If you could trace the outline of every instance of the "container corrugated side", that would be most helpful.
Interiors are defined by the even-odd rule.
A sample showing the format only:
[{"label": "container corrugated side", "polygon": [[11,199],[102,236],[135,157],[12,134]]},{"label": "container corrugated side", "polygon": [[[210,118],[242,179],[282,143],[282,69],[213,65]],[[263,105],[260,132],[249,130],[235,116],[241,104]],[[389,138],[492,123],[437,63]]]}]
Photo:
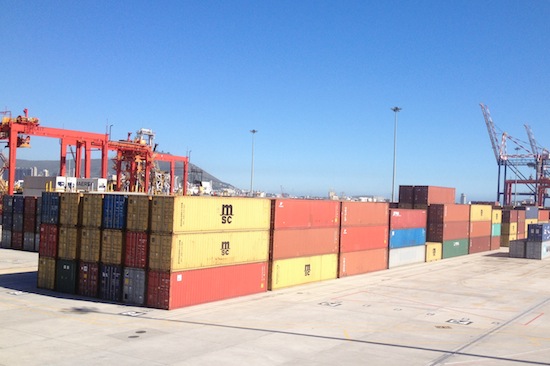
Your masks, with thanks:
[{"label": "container corrugated side", "polygon": [[91,297],[98,297],[99,281],[99,264],[95,262],[91,262],[79,261],[79,271],[77,291],[79,295]]},{"label": "container corrugated side", "polygon": [[341,204],[339,201],[329,200],[288,199],[276,199],[272,201],[273,229],[296,228],[308,228],[337,227],[340,225],[340,209]]},{"label": "container corrugated side", "polygon": [[41,201],[42,201],[41,214],[41,223],[52,224],[58,224],[59,220],[59,211],[60,193],[56,192],[42,192]]},{"label": "container corrugated side", "polygon": [[470,225],[469,221],[455,221],[451,222],[439,223],[429,222],[427,230],[427,241],[436,242],[441,242],[449,240],[464,238],[469,236]]},{"label": "container corrugated side", "polygon": [[389,249],[398,248],[425,245],[426,241],[426,230],[422,228],[415,228],[411,229],[398,229],[390,231],[389,244]]},{"label": "container corrugated side", "polygon": [[470,221],[470,206],[463,204],[430,204],[427,210],[428,212],[428,223],[437,223],[460,222]]},{"label": "container corrugated side", "polygon": [[21,195],[14,195],[13,198],[13,213],[16,214],[24,214],[24,201],[25,197]]},{"label": "container corrugated side", "polygon": [[527,219],[525,220],[524,229],[525,237],[529,238],[528,237],[529,231],[529,227],[530,225],[534,225],[538,224],[538,219]]},{"label": "container corrugated side", "polygon": [[502,224],[501,225],[501,235],[507,235],[512,234],[516,235],[518,231],[518,224],[516,223],[504,223]]},{"label": "container corrugated side", "polygon": [[498,223],[494,223],[493,225],[492,223],[492,227],[491,236],[493,237],[500,236],[501,234],[501,232],[502,224]]},{"label": "container corrugated side", "polygon": [[146,281],[146,271],[142,269],[127,267],[123,269],[123,285],[122,302],[130,304],[142,305],[145,303]]},{"label": "container corrugated side", "polygon": [[126,229],[133,231],[146,231],[149,229],[150,209],[150,205],[152,197],[147,195],[129,195],[127,203],[127,216]]},{"label": "container corrugated side", "polygon": [[427,210],[421,209],[401,209],[390,209],[389,212],[390,217],[389,224],[390,230],[395,229],[426,228],[427,224]]},{"label": "container corrugated side", "polygon": [[154,233],[150,234],[149,251],[149,268],[158,271],[180,271],[194,269],[267,261],[269,257],[269,231],[264,231],[226,232],[217,232],[162,234]]},{"label": "container corrugated side", "polygon": [[84,193],[81,199],[82,212],[80,225],[84,227],[100,228],[102,224],[103,194]]},{"label": "container corrugated side", "polygon": [[456,188],[433,186],[414,186],[414,206],[417,207],[421,206],[424,207],[430,204],[451,204],[455,202],[456,192]]},{"label": "container corrugated side", "polygon": [[440,260],[442,259],[442,250],[443,246],[442,242],[427,242],[426,245],[426,262],[430,262]]},{"label": "container corrugated side", "polygon": [[495,224],[501,224],[502,222],[502,209],[493,207],[492,214],[492,223]]},{"label": "container corrugated side", "polygon": [[534,241],[527,241],[526,246],[526,259],[536,259],[541,260],[545,259],[550,258],[550,241],[545,241],[541,242],[537,241],[533,242]]},{"label": "container corrugated side", "polygon": [[358,226],[342,227],[340,231],[340,252],[343,253],[357,251],[363,251],[373,249],[388,248],[389,229],[387,223],[386,225],[372,226]]},{"label": "container corrugated side", "polygon": [[3,228],[2,229],[2,238],[1,247],[7,249],[11,248],[11,240],[12,234],[11,230],[10,230]]},{"label": "container corrugated side", "polygon": [[531,224],[528,228],[528,234],[527,239],[530,241],[546,241],[550,240],[550,224],[546,223],[542,224]]},{"label": "container corrugated side", "polygon": [[80,239],[80,246],[79,259],[86,262],[100,262],[101,240],[101,230],[98,228],[92,228],[84,227],[80,229],[79,241]]},{"label": "container corrugated side", "polygon": [[339,270],[338,276],[339,278],[348,276],[362,274],[388,269],[388,248],[379,248],[377,249],[373,249],[358,251],[340,253],[339,258]]},{"label": "container corrugated side", "polygon": [[389,223],[389,204],[385,202],[349,202],[342,202],[341,211],[341,227],[358,226],[387,226]]},{"label": "container corrugated side", "polygon": [[24,231],[23,236],[23,249],[26,251],[35,251],[35,235],[34,231],[29,233]]},{"label": "container corrugated side", "polygon": [[123,275],[121,266],[116,265],[104,264],[100,264],[100,281],[98,295],[99,298],[110,301],[119,302],[122,296],[122,277]]},{"label": "container corrugated side", "polygon": [[506,209],[502,210],[502,223],[506,223],[508,224],[513,223],[517,223],[518,219],[518,211],[516,210],[515,210]]},{"label": "container corrugated side", "polygon": [[12,231],[11,243],[11,247],[12,249],[21,250],[23,249],[23,232],[18,232]]},{"label": "container corrugated side", "polygon": [[329,227],[325,228],[308,228],[286,229],[276,229],[272,231],[271,252],[271,259],[280,259],[319,255],[325,254],[338,253],[339,247],[339,229],[336,227]]},{"label": "container corrugated side", "polygon": [[57,258],[58,232],[58,226],[55,224],[47,224],[43,223],[40,227],[40,245],[39,252],[40,256],[45,257]]},{"label": "container corrugated side", "polygon": [[149,248],[148,244],[149,240],[148,232],[126,231],[125,236],[125,246],[124,265],[125,267],[140,268],[144,269],[147,268],[148,252]]},{"label": "container corrugated side", "polygon": [[58,226],[58,252],[57,257],[62,259],[73,260],[78,259],[79,255],[79,248],[78,231],[77,227],[69,226]]},{"label": "container corrugated side", "polygon": [[106,229],[102,230],[101,237],[101,262],[105,264],[117,265],[121,265],[123,263],[124,239],[123,232],[120,230]]},{"label": "container corrugated side", "polygon": [[23,232],[34,232],[36,227],[37,215],[37,198],[33,196],[28,196],[24,198],[24,215]]},{"label": "container corrugated side", "polygon": [[443,241],[442,256],[443,259],[460,256],[469,254],[469,238],[464,238],[462,239]]},{"label": "container corrugated side", "polygon": [[73,260],[58,259],[56,263],[56,273],[55,290],[59,292],[70,293],[72,294],[76,293],[77,283],[77,272],[78,270],[77,261]]},{"label": "container corrugated side", "polygon": [[125,229],[127,210],[127,196],[122,194],[105,194],[103,198],[102,219],[102,229]]},{"label": "container corrugated side", "polygon": [[167,272],[149,271],[147,282],[147,306],[157,308],[169,310],[198,304],[227,299],[264,292],[267,290],[267,262],[256,263],[208,268],[171,273]]},{"label": "container corrugated side", "polygon": [[390,249],[388,255],[388,268],[390,269],[401,266],[419,263],[422,263],[426,261],[426,252],[425,245],[418,245],[420,246],[404,247],[400,248]]},{"label": "container corrugated side", "polygon": [[474,204],[470,205],[470,220],[471,222],[480,221],[487,221],[491,222],[492,218],[492,206],[490,205]]},{"label": "container corrugated side", "polygon": [[151,203],[151,233],[172,233],[218,231],[268,230],[270,226],[270,199],[234,197],[182,196],[153,196]]},{"label": "container corrugated side", "polygon": [[81,212],[80,211],[80,200],[82,196],[80,193],[68,192],[64,192],[60,194],[59,211],[59,224],[61,225],[74,226],[78,225]]},{"label": "container corrugated side", "polygon": [[12,216],[12,226],[11,228],[13,232],[23,232],[23,227],[24,227],[23,223],[24,221],[24,217],[22,213],[14,213]]},{"label": "container corrugated side", "polygon": [[38,264],[38,274],[37,287],[45,289],[54,290],[55,286],[55,279],[56,277],[55,273],[56,269],[56,260],[53,258],[43,257],[39,257]]},{"label": "container corrugated side", "polygon": [[400,185],[399,187],[398,194],[398,199],[399,203],[404,204],[408,204],[412,207],[414,204],[414,186],[408,185],[409,186],[404,185]]},{"label": "container corrugated side", "polygon": [[490,250],[496,250],[500,249],[501,245],[501,237],[499,236],[493,236],[492,235],[491,240]]},{"label": "container corrugated side", "polygon": [[338,254],[325,254],[325,255],[306,257],[277,260],[272,262],[269,279],[269,289],[274,290],[288,287],[337,278],[338,272]]},{"label": "container corrugated side", "polygon": [[492,229],[492,225],[490,220],[488,221],[471,221],[470,223],[470,227],[469,236],[470,238],[491,236]]},{"label": "container corrugated side", "polygon": [[528,240],[525,239],[521,240],[513,240],[508,243],[509,245],[509,257],[516,258],[526,258],[526,247],[527,241]]},{"label": "container corrugated side", "polygon": [[478,237],[470,238],[469,250],[469,254],[479,253],[481,252],[490,251],[491,249],[491,236],[487,236],[483,237]]}]

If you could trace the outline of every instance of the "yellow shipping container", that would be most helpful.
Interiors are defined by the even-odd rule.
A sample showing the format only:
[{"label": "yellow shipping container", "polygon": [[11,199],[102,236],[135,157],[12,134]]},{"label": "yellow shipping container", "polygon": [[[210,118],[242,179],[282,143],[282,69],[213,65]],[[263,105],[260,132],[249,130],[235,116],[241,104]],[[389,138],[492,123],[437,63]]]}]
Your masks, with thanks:
[{"label": "yellow shipping container", "polygon": [[59,224],[64,225],[70,225],[74,226],[78,225],[79,221],[80,213],[80,201],[83,194],[71,192],[63,192],[60,194],[59,211]]},{"label": "yellow shipping container", "polygon": [[123,232],[120,230],[106,229],[102,230],[101,237],[101,262],[105,264],[121,265],[123,258]]},{"label": "yellow shipping container", "polygon": [[493,208],[492,211],[492,224],[498,224],[502,223],[502,209],[498,208]]},{"label": "yellow shipping container", "polygon": [[528,229],[530,224],[536,224],[538,223],[538,219],[536,218],[532,219],[526,219],[525,222],[525,235],[527,235],[529,231]]},{"label": "yellow shipping container", "polygon": [[79,253],[78,231],[77,227],[67,226],[58,226],[58,258],[70,260],[78,259]]},{"label": "yellow shipping container", "polygon": [[82,212],[81,221],[81,225],[84,227],[94,227],[98,228],[101,227],[102,221],[102,212],[103,194],[85,193],[81,199]]},{"label": "yellow shipping container", "polygon": [[516,235],[518,231],[517,221],[513,223],[506,223],[502,224],[501,229],[501,236],[503,236],[511,234]]},{"label": "yellow shipping container", "polygon": [[100,258],[101,238],[101,230],[98,228],[81,228],[79,239],[80,243],[80,250],[79,259],[83,261],[90,262],[99,262]]},{"label": "yellow shipping container", "polygon": [[470,220],[471,222],[476,221],[492,221],[492,206],[490,205],[474,204],[470,205]]},{"label": "yellow shipping container", "polygon": [[222,231],[268,230],[270,226],[271,207],[269,199],[234,197],[179,196],[153,196],[151,204],[151,232],[163,233]]},{"label": "yellow shipping container", "polygon": [[430,262],[440,260],[442,259],[442,243],[440,242],[426,242],[426,262]]},{"label": "yellow shipping container", "polygon": [[338,254],[326,254],[317,256],[293,258],[273,261],[270,271],[268,290],[274,290],[292,286],[304,284],[337,278],[338,270]]},{"label": "yellow shipping container", "polygon": [[43,257],[39,257],[38,266],[38,274],[37,287],[45,289],[54,290],[55,286],[55,280],[56,260],[53,258]]},{"label": "yellow shipping container", "polygon": [[262,231],[228,232],[178,233],[180,234],[152,233],[150,237],[149,254],[149,268],[153,270],[166,271],[178,271],[248,263],[263,262],[269,260],[269,230]]},{"label": "yellow shipping container", "polygon": [[134,231],[147,231],[149,227],[150,208],[151,196],[143,195],[129,195],[127,201],[127,216],[126,229]]}]

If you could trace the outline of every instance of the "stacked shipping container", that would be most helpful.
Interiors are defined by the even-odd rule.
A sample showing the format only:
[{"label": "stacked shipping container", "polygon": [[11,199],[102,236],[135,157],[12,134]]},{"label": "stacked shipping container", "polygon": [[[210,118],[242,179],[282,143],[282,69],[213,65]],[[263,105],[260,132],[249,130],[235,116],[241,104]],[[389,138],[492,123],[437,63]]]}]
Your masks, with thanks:
[{"label": "stacked shipping container", "polygon": [[469,253],[477,253],[491,250],[492,220],[493,220],[492,207],[491,205],[474,204],[470,206],[470,220],[469,243]]},{"label": "stacked shipping container", "polygon": [[550,223],[545,223],[543,224],[530,224],[528,228],[528,236],[526,244],[525,253],[525,257],[529,259],[543,259],[550,258]]},{"label": "stacked shipping container", "polygon": [[388,268],[392,268],[403,265],[424,262],[426,261],[426,237],[427,211],[419,209],[390,209],[389,212],[389,241]]},{"label": "stacked shipping container", "polygon": [[444,204],[431,204],[428,208],[428,219],[427,240],[430,242],[441,243],[441,258],[444,259],[468,254],[468,246],[470,222],[470,206],[466,205],[450,203]]}]

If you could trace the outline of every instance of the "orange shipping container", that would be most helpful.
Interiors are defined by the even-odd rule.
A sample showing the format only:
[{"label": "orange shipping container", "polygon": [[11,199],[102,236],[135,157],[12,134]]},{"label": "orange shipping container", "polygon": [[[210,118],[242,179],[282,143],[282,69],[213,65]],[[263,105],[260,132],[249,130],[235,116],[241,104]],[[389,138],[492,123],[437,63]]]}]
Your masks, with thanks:
[{"label": "orange shipping container", "polygon": [[389,219],[389,204],[384,202],[342,202],[341,213],[341,223],[342,227],[355,226],[371,226],[388,225]]},{"label": "orange shipping container", "polygon": [[470,222],[470,233],[469,238],[484,237],[491,236],[492,230],[492,222],[490,221],[472,221],[474,222]]},{"label": "orange shipping container", "polygon": [[419,228],[426,228],[427,224],[427,211],[422,209],[390,209],[389,212],[390,218],[389,225],[390,229]]},{"label": "orange shipping container", "polygon": [[490,248],[491,250],[495,250],[499,249],[501,245],[500,246],[501,237],[499,236],[494,236],[492,237],[491,238],[491,243]]},{"label": "orange shipping container", "polygon": [[462,222],[469,221],[470,217],[470,206],[461,204],[431,204],[428,208],[428,222],[444,223],[451,222]]},{"label": "orange shipping container", "polygon": [[337,227],[331,227],[327,228],[295,229],[283,229],[273,230],[271,248],[271,259],[275,260],[280,259],[292,258],[317,255],[338,253],[339,247],[339,231]]},{"label": "orange shipping container", "polygon": [[426,207],[430,204],[451,204],[455,203],[456,190],[453,188],[433,186],[414,186],[414,202],[415,208],[418,206],[422,207]]},{"label": "orange shipping container", "polygon": [[345,253],[357,251],[363,251],[373,249],[388,248],[388,241],[389,229],[387,223],[386,225],[357,227],[343,227],[340,232],[340,252]]},{"label": "orange shipping container", "polygon": [[380,248],[378,249],[374,249],[359,251],[344,253],[340,253],[339,266],[339,271],[338,278],[342,277],[366,273],[383,270],[388,268],[388,248]]},{"label": "orange shipping container", "polygon": [[276,199],[272,201],[273,229],[290,228],[310,228],[335,227],[339,227],[340,209],[340,202],[331,200],[316,200],[294,199]]}]

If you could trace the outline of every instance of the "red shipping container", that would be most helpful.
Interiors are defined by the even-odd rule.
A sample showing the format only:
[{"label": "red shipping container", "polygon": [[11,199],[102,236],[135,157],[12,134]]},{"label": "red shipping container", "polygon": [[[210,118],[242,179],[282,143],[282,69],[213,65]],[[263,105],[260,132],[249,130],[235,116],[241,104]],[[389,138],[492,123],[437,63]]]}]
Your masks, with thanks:
[{"label": "red shipping container", "polygon": [[470,222],[470,233],[469,237],[472,238],[485,237],[489,236],[490,237],[492,233],[492,222],[490,221],[473,221],[475,222]]},{"label": "red shipping container", "polygon": [[486,251],[490,251],[491,249],[491,238],[490,236],[487,236],[483,237],[479,237],[471,238],[469,242],[469,252],[470,254],[483,252]]},{"label": "red shipping container", "polygon": [[148,237],[147,232],[126,231],[126,242],[124,260],[124,265],[128,267],[144,269],[147,267],[148,249]]},{"label": "red shipping container", "polygon": [[147,285],[147,306],[157,308],[169,310],[208,302],[221,300],[263,292],[267,291],[267,279],[268,261],[248,264],[225,266],[169,273],[165,272],[149,271]]},{"label": "red shipping container", "polygon": [[331,200],[312,200],[290,199],[276,199],[272,201],[272,217],[274,229],[287,228],[310,228],[333,227],[338,227],[340,219],[340,202]]},{"label": "red shipping container", "polygon": [[24,199],[24,211],[23,232],[34,232],[36,224],[36,217],[37,201],[36,197],[26,196]]},{"label": "red shipping container", "polygon": [[456,190],[453,188],[433,186],[414,186],[414,202],[415,208],[419,205],[422,207],[426,207],[430,204],[451,204],[455,203]]},{"label": "red shipping container", "polygon": [[19,250],[23,250],[24,235],[23,232],[20,232],[12,231],[11,240],[11,248],[14,249]]},{"label": "red shipping container", "polygon": [[39,255],[44,257],[57,258],[58,236],[58,226],[55,224],[40,224],[40,236]]},{"label": "red shipping container", "polygon": [[400,204],[407,204],[411,205],[411,209],[414,202],[414,186],[399,186],[399,196],[398,200]]},{"label": "red shipping container", "polygon": [[280,259],[293,258],[326,254],[338,253],[339,247],[339,229],[336,227],[332,228],[291,229],[275,229],[272,233],[272,242],[270,247],[271,259],[275,260]]},{"label": "red shipping container", "polygon": [[496,250],[500,248],[501,247],[500,244],[501,237],[499,236],[494,236],[492,237],[491,238],[491,242],[490,249],[492,250]]},{"label": "red shipping container", "polygon": [[440,223],[428,222],[427,233],[427,241],[432,242],[441,242],[449,240],[453,240],[465,238],[469,236],[470,225],[470,221],[464,221],[460,222],[452,222]]},{"label": "red shipping container", "polygon": [[526,214],[525,210],[516,210],[517,212],[517,222],[519,223],[523,222],[524,223],[526,219]]},{"label": "red shipping container", "polygon": [[538,221],[541,221],[546,222],[550,220],[550,210],[543,209],[539,209],[538,216]]},{"label": "red shipping container", "polygon": [[390,230],[398,229],[413,228],[426,228],[427,224],[427,211],[422,209],[390,209],[390,222],[389,226]]},{"label": "red shipping container", "polygon": [[388,248],[388,240],[389,230],[388,225],[379,225],[380,226],[348,227],[343,227],[340,231],[340,252],[343,253],[382,248]]},{"label": "red shipping container", "polygon": [[389,204],[384,202],[343,202],[341,210],[341,226],[369,226],[388,225],[389,219]]},{"label": "red shipping container", "polygon": [[93,297],[97,297],[98,293],[99,283],[99,264],[92,262],[85,262],[81,261],[79,264],[79,271],[77,291],[78,295]]},{"label": "red shipping container", "polygon": [[341,253],[339,260],[339,271],[338,278],[342,277],[366,273],[383,270],[388,268],[388,248],[380,248],[376,249],[343,253]]},{"label": "red shipping container", "polygon": [[428,208],[428,222],[431,223],[465,222],[470,220],[470,205],[456,204],[431,204]]}]

